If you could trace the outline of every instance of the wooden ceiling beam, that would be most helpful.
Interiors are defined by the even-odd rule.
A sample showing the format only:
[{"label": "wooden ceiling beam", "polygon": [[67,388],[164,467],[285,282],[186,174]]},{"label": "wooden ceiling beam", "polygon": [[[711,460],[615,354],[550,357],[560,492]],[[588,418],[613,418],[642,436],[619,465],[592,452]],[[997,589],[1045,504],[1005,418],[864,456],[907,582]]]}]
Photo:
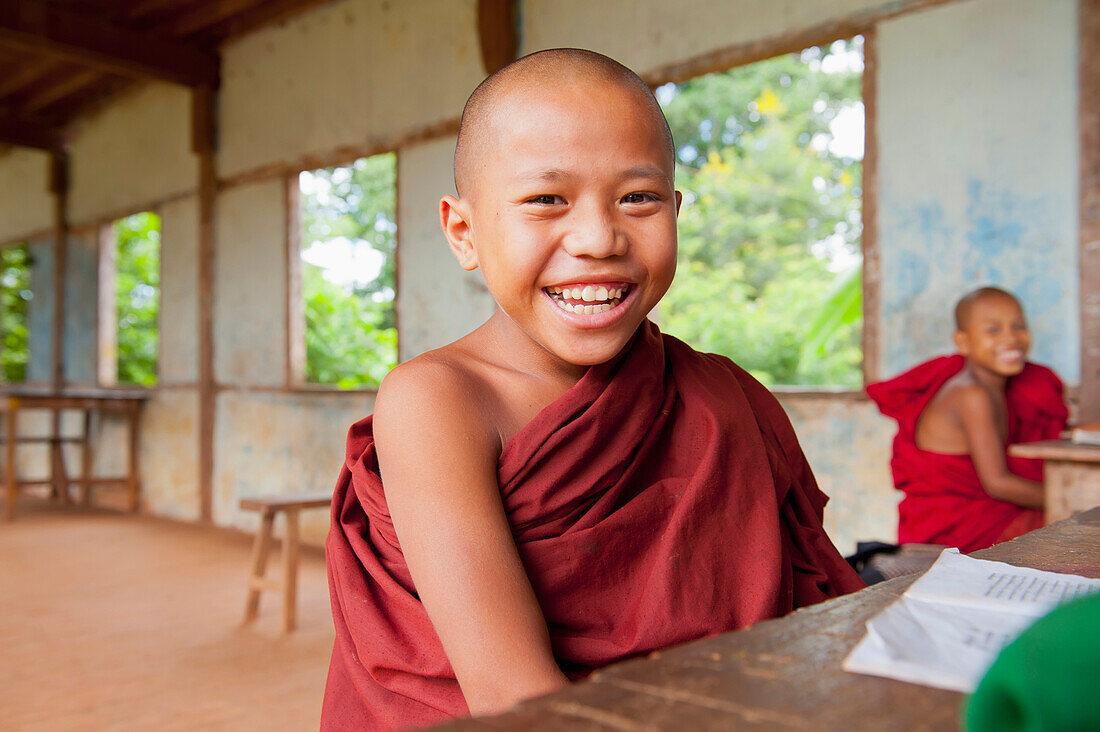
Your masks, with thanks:
[{"label": "wooden ceiling beam", "polygon": [[62,150],[64,139],[60,129],[40,122],[12,116],[0,116],[0,142],[23,147],[27,147],[54,152]]},{"label": "wooden ceiling beam", "polygon": [[17,91],[50,74],[58,68],[57,63],[41,61],[37,63],[25,63],[17,66],[14,71],[3,76],[0,80],[0,98]]},{"label": "wooden ceiling beam", "polygon": [[173,36],[184,36],[199,31],[255,8],[259,3],[255,0],[221,0],[217,2],[208,2],[197,6],[189,11],[185,11],[165,24],[166,31]]},{"label": "wooden ceiling beam", "polygon": [[70,95],[103,79],[102,73],[93,69],[81,69],[68,74],[49,84],[42,85],[32,91],[19,105],[19,109],[22,114],[29,115],[34,114],[65,98]]},{"label": "wooden ceiling beam", "polygon": [[153,79],[190,86],[217,86],[219,77],[219,61],[217,53],[178,42],[131,31],[41,2],[29,0],[0,0],[0,45],[32,52],[56,59],[62,59],[104,72],[129,78]]}]

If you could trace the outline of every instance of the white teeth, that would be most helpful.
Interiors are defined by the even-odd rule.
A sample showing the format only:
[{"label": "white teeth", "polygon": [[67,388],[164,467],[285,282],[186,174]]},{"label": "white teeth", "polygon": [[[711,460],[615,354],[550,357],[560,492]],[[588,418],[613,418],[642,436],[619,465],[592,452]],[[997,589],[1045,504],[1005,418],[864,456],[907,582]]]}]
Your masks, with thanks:
[{"label": "white teeth", "polygon": [[581,299],[587,302],[593,302],[596,298],[596,288],[590,285],[587,285],[582,290]]},{"label": "white teeth", "polygon": [[608,299],[609,293],[607,288],[603,286],[600,286],[595,289],[593,296],[593,300],[605,301]]},{"label": "white teeth", "polygon": [[580,314],[591,314],[603,312],[610,310],[613,306],[609,303],[604,303],[593,305],[572,304],[564,300],[556,300],[557,305],[564,310]]}]

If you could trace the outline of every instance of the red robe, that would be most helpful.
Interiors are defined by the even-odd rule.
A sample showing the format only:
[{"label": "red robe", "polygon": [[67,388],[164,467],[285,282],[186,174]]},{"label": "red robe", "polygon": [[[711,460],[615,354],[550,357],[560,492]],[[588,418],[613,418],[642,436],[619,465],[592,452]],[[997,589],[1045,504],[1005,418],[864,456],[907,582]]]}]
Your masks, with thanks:
[{"label": "red robe", "polygon": [[[578,383],[541,412],[505,445],[498,464],[499,486],[518,549],[548,625],[554,655],[564,672],[575,680],[606,664],[686,641],[742,627],[863,586],[822,530],[822,511],[827,499],[819,490],[784,411],[766,389],[725,357],[699,354],[647,322],[616,360],[590,368]],[[350,428],[346,460],[333,499],[332,527],[326,545],[336,636],[323,707],[322,729],[403,728],[425,725],[469,712],[436,633],[415,591],[386,507],[368,417]]]},{"label": "red robe", "polygon": [[[934,358],[890,380],[867,386],[867,392],[883,414],[897,420],[900,428],[893,442],[892,472],[896,488],[906,494],[899,505],[898,543],[931,543],[958,547],[963,552],[975,551],[1018,536],[1044,525],[1042,510],[1025,508],[990,496],[983,487],[970,455],[937,453],[916,447],[915,434],[917,420],[942,386],[965,367],[963,355]],[[1028,362],[1023,371],[1006,382],[1007,420],[1007,444],[1058,438],[1066,423],[1068,413],[1062,397],[1063,385],[1053,370]],[[1042,482],[1042,461],[1005,455],[1009,471],[1025,478]]]}]

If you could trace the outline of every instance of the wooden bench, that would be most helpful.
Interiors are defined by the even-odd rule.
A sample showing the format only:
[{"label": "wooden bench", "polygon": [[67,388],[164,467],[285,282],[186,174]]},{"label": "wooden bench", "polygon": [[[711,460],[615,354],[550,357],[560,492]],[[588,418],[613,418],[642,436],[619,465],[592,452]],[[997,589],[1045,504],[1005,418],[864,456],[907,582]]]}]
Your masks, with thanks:
[{"label": "wooden bench", "polygon": [[[319,493],[248,497],[241,499],[239,506],[243,510],[259,511],[261,515],[261,527],[255,538],[252,553],[252,566],[244,620],[246,625],[254,621],[258,614],[261,590],[275,590],[283,592],[283,632],[291,632],[296,626],[297,573],[299,546],[299,514],[301,509],[327,507],[331,504],[332,492]],[[282,556],[282,581],[265,578],[266,567],[273,540],[273,529],[276,516],[281,512],[285,514],[286,533],[283,539]]]}]

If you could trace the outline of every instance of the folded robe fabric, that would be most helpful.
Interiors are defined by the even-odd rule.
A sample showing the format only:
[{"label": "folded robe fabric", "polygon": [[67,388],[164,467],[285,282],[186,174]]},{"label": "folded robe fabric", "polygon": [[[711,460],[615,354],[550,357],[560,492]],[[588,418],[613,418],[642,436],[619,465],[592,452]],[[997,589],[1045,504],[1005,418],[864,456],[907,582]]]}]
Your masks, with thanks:
[{"label": "folded robe fabric", "polygon": [[[891,467],[896,488],[906,493],[899,505],[898,543],[939,544],[958,547],[963,553],[982,549],[1043,526],[1043,512],[993,498],[984,490],[970,454],[944,454],[918,448],[915,437],[917,420],[942,386],[964,368],[965,357],[958,355],[934,358],[892,379],[867,386],[867,393],[884,415],[896,419],[900,427],[893,443]],[[1021,373],[1009,378],[1006,384],[1007,422],[1007,444],[1058,438],[1069,416],[1063,400],[1063,384],[1051,369],[1028,362]],[[1035,481],[1042,481],[1042,461],[1005,455],[1009,471]]]},{"label": "folded robe fabric", "polygon": [[[817,487],[788,420],[772,394],[726,358],[698,353],[646,322],[616,360],[590,368],[584,377],[506,443],[498,462],[499,487],[517,546],[546,620],[554,653],[564,673],[576,680],[609,663],[685,641],[741,627],[863,586],[821,528],[825,497]],[[346,460],[333,499],[332,525],[326,547],[336,636],[322,712],[323,729],[409,728],[469,713],[436,633],[415,591],[386,506],[368,417],[350,428]]]}]

